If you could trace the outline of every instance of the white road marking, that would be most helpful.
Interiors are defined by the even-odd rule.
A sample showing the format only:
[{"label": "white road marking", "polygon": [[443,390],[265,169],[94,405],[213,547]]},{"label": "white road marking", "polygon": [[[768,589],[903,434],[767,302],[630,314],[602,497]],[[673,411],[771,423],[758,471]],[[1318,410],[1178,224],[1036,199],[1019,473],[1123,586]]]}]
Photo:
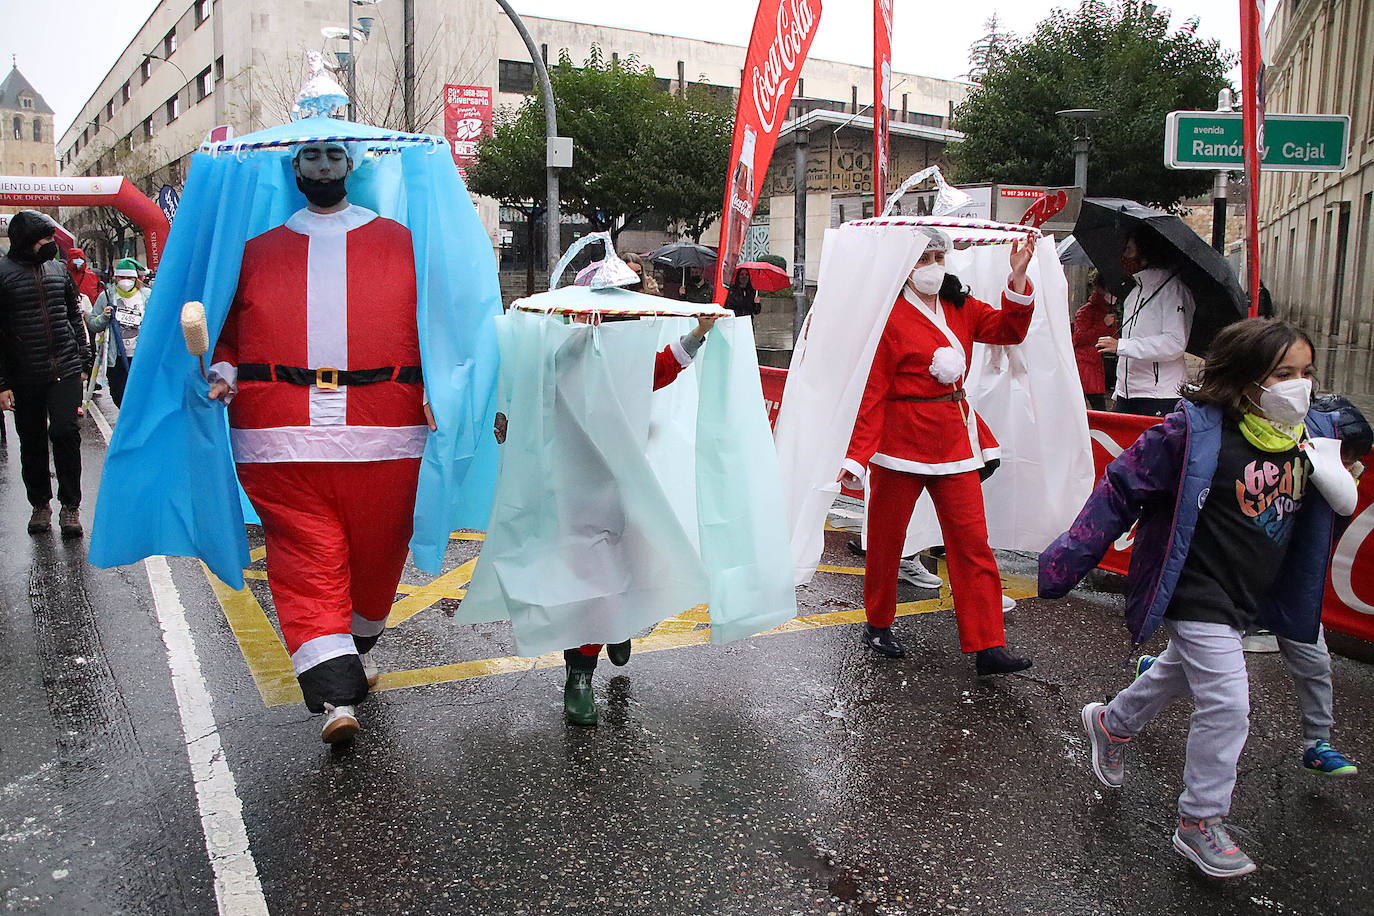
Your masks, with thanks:
[{"label": "white road marking", "polygon": [[[220,916],[268,916],[268,909],[247,835],[235,780],[221,744],[209,690],[201,669],[184,608],[166,557],[157,556],[144,561],[165,646],[208,856],[215,878],[215,890]],[[99,407],[93,404],[91,414],[108,446],[112,429]]]}]

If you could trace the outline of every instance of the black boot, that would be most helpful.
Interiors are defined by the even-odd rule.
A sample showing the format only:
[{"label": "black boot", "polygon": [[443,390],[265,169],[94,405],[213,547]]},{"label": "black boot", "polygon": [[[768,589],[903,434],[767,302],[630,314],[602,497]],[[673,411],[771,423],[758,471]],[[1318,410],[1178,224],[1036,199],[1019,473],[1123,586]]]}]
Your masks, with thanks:
[{"label": "black boot", "polygon": [[879,654],[889,658],[906,658],[906,652],[888,627],[880,628],[865,624],[863,639],[865,645]]},{"label": "black boot", "polygon": [[1030,658],[1016,656],[1011,653],[1003,646],[998,646],[976,651],[976,671],[979,676],[995,675],[1012,673],[1030,668],[1033,664]]},{"label": "black boot", "polygon": [[622,642],[606,645],[606,649],[609,660],[616,666],[623,666],[628,663],[630,658],[632,649],[631,640],[628,639]]}]

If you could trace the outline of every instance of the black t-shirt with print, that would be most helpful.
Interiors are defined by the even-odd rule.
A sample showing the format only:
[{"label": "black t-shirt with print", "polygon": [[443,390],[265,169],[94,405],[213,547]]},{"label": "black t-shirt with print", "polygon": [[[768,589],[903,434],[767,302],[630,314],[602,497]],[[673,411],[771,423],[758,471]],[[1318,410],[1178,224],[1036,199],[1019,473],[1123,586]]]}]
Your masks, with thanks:
[{"label": "black t-shirt with print", "polygon": [[1199,514],[1194,535],[1172,599],[1165,616],[1171,619],[1224,623],[1242,631],[1253,624],[1260,597],[1271,587],[1285,556],[1307,482],[1307,463],[1297,446],[1285,452],[1266,452],[1251,445],[1235,424],[1227,423],[1223,428],[1216,472]]}]

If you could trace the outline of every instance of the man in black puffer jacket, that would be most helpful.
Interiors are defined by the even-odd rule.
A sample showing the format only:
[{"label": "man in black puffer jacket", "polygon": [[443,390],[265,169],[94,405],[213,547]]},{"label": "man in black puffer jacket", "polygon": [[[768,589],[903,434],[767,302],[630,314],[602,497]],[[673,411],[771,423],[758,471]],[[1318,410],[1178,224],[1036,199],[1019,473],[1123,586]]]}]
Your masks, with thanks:
[{"label": "man in black puffer jacket", "polygon": [[80,537],[83,533],[79,512],[81,497],[80,434],[76,417],[82,396],[82,373],[89,360],[83,320],[78,307],[78,293],[67,271],[56,261],[55,222],[40,212],[24,209],[9,221],[10,254],[0,262],[0,410],[13,410],[20,443],[22,476],[33,511],[27,530],[34,535],[51,529],[51,485],[47,443],[50,438],[58,483],[59,523],[63,537]]}]

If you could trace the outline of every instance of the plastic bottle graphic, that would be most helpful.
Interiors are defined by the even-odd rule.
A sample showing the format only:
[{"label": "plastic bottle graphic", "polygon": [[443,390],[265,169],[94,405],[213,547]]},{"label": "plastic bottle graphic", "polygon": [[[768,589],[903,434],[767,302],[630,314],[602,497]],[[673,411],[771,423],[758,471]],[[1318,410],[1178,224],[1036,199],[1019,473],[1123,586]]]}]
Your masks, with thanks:
[{"label": "plastic bottle graphic", "polygon": [[732,177],[729,211],[726,215],[725,238],[720,252],[721,262],[721,285],[729,285],[732,281],[736,265],[741,262],[741,253],[746,233],[752,218],[755,197],[753,169],[756,135],[752,127],[746,127],[741,146],[740,159]]}]

